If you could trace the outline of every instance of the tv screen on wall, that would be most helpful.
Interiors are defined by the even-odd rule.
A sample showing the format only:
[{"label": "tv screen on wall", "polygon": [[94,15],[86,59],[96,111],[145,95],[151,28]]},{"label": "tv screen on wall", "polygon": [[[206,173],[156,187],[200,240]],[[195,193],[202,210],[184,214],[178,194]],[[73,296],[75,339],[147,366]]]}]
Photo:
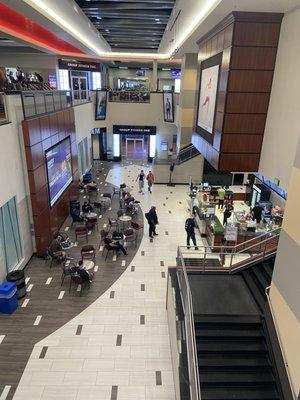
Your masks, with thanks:
[{"label": "tv screen on wall", "polygon": [[54,146],[49,149],[45,152],[48,181],[49,196],[51,208],[53,206],[72,182],[72,162],[71,147],[70,138],[68,137]]}]

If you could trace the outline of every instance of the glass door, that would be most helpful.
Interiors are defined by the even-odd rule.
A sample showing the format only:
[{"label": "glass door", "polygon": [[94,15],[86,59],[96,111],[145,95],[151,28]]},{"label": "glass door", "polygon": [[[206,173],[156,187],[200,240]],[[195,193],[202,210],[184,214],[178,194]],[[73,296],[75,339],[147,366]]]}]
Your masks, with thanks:
[{"label": "glass door", "polygon": [[87,92],[88,90],[88,86],[87,77],[85,76],[73,76],[72,74],[71,79],[72,90],[73,98],[73,99],[76,103],[76,101],[80,102],[82,100],[87,100],[88,96]]}]

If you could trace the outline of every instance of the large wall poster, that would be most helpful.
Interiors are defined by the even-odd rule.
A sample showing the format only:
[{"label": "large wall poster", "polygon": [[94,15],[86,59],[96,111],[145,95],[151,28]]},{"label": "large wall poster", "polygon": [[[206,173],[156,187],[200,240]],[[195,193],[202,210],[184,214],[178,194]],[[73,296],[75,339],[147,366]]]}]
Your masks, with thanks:
[{"label": "large wall poster", "polygon": [[95,120],[104,120],[106,119],[107,101],[107,91],[105,90],[97,90],[96,95],[96,103],[95,116]]},{"label": "large wall poster", "polygon": [[164,122],[169,122],[173,123],[174,121],[174,112],[173,97],[173,93],[171,92],[164,92],[163,95],[163,100],[164,118]]},{"label": "large wall poster", "polygon": [[219,65],[216,65],[202,70],[201,79],[201,85],[199,102],[198,111],[198,116],[197,125],[210,133],[213,133],[213,128],[215,111],[217,90],[218,82],[219,69]]}]

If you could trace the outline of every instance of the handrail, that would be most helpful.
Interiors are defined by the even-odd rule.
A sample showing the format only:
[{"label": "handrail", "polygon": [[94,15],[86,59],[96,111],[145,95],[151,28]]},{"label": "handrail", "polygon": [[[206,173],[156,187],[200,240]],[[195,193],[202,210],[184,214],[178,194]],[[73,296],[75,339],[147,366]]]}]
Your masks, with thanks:
[{"label": "handrail", "polygon": [[[182,258],[184,264],[184,259],[183,255],[184,249],[188,250],[188,255],[195,255],[198,257],[193,257],[188,259],[198,260],[201,259],[200,268],[203,272],[212,269],[215,271],[221,271],[230,273],[235,270],[243,267],[254,261],[264,260],[266,256],[276,253],[280,233],[274,234],[263,240],[245,248],[239,251],[234,251],[234,247],[221,247],[221,252],[212,251],[212,248],[206,247],[202,247],[206,250],[203,252],[198,246],[198,250],[190,251],[188,246],[178,246],[178,253]],[[229,265],[225,266],[226,257],[230,256],[230,261]],[[209,261],[218,260],[218,263],[211,265],[207,265]],[[242,260],[238,257],[244,254],[250,257],[248,257]],[[208,254],[213,257],[208,258]],[[250,251],[253,249],[258,251]],[[206,251],[209,248],[210,252]],[[267,247],[269,243],[271,246]],[[257,254],[253,256],[254,252]],[[213,247],[214,251],[216,247]]]},{"label": "handrail", "polygon": [[[184,262],[182,255],[179,254],[181,260],[181,264],[180,269],[182,269],[185,282],[187,298],[187,304],[188,308],[184,307],[185,321],[185,327],[187,331],[189,328],[189,335],[186,333],[187,348],[191,350],[192,355],[190,360],[189,354],[190,355],[189,351],[187,352],[188,356],[188,368],[189,372],[190,390],[191,400],[201,400],[200,383],[198,366],[196,345],[195,340],[194,317],[192,297],[191,291]],[[189,325],[187,322],[188,318],[191,322]],[[178,284],[181,286],[180,279]],[[193,379],[190,378],[193,374]],[[182,289],[181,291],[182,295],[183,293]],[[184,299],[183,304],[185,305]],[[189,337],[191,340],[190,342]]]},{"label": "handrail", "polygon": [[279,232],[281,231],[281,227],[277,227],[279,228],[275,228],[271,230],[260,235],[256,236],[251,239],[247,240],[247,241],[236,245],[235,247],[237,250],[237,248],[242,246],[246,244],[244,243],[249,243],[258,239],[264,236],[268,236],[273,233],[275,232]]},{"label": "handrail", "polygon": [[277,322],[275,316],[273,307],[269,293],[270,287],[269,285],[265,290],[265,292],[271,313],[272,318],[278,340],[279,345],[281,353],[283,359],[287,377],[288,377],[289,384],[291,389],[294,400],[297,400],[297,395],[295,392],[290,373],[289,368],[284,349],[281,339]]}]

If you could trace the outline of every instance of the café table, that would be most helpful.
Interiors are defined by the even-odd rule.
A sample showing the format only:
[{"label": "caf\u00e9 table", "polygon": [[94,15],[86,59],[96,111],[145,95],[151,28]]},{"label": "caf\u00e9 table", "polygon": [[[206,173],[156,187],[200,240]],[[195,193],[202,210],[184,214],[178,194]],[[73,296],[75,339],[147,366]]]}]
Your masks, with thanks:
[{"label": "caf\u00e9 table", "polygon": [[125,228],[125,224],[127,227],[132,220],[132,217],[127,215],[122,215],[118,218],[119,220],[122,224],[123,231]]}]

